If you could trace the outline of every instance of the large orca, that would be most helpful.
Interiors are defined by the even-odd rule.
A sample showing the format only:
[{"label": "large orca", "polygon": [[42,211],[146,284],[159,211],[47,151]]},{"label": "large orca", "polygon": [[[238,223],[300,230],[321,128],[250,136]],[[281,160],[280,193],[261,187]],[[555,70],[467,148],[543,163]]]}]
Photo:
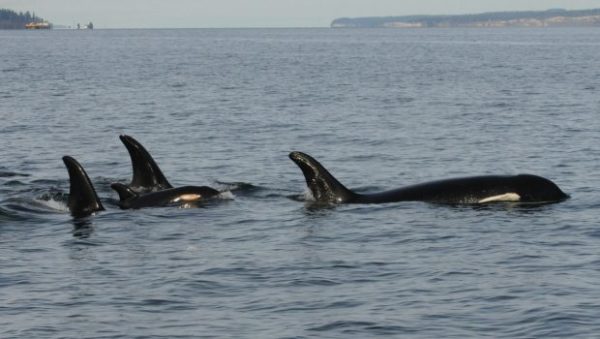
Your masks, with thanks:
[{"label": "large orca", "polygon": [[317,161],[309,155],[299,152],[293,152],[288,155],[301,169],[305,177],[306,183],[317,203],[382,203],[404,201],[421,201],[437,203],[460,204],[479,204],[495,202],[521,202],[540,203],[559,202],[569,197],[556,184],[545,178],[533,175],[525,174],[510,176],[482,176],[458,178],[423,183],[374,194],[358,194],[346,188],[336,179]]},{"label": "large orca", "polygon": [[69,197],[67,204],[72,216],[79,218],[93,214],[95,212],[104,210],[104,209],[90,180],[87,174],[81,165],[73,158],[69,156],[64,156],[63,161],[69,173],[70,185]]},{"label": "large orca", "polygon": [[120,198],[119,205],[122,209],[137,209],[147,207],[152,207],[169,206],[173,205],[182,206],[189,204],[195,204],[203,202],[220,194],[220,192],[207,186],[186,186],[141,194],[137,193],[128,186],[120,183],[114,183],[110,185],[118,194]]},{"label": "large orca", "polygon": [[126,135],[120,135],[120,139],[127,149],[130,156],[133,173],[133,177],[130,184],[128,186],[137,193],[150,192],[173,188],[164,175],[150,154],[137,140],[130,136]]}]

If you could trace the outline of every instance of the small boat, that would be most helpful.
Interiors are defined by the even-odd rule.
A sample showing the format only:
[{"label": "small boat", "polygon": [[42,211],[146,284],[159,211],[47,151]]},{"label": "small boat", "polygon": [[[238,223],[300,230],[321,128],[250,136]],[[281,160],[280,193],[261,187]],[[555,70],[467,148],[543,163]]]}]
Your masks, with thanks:
[{"label": "small boat", "polygon": [[91,22],[88,23],[90,24],[84,25],[82,26],[79,22],[77,25],[77,29],[93,29],[94,27],[93,23]]},{"label": "small boat", "polygon": [[50,23],[46,22],[32,22],[25,25],[26,30],[27,29],[51,29],[52,27],[52,25]]}]

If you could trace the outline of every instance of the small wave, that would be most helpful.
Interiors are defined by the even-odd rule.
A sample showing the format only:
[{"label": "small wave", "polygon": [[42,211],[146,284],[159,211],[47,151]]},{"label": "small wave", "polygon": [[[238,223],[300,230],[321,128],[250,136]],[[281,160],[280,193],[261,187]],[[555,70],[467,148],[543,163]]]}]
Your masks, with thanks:
[{"label": "small wave", "polygon": [[326,331],[346,329],[353,328],[363,328],[377,325],[373,322],[363,321],[336,321],[320,326],[314,327],[307,329],[310,331],[315,331],[322,332]]},{"label": "small wave", "polygon": [[415,333],[418,330],[396,325],[380,325],[376,323],[368,321],[336,321],[321,326],[309,328],[309,331],[323,332],[332,331],[339,331],[343,333],[350,333],[354,334],[358,332],[363,332],[368,334],[366,335],[391,335]]},{"label": "small wave", "polygon": [[61,185],[65,182],[64,180],[50,179],[37,179],[30,182],[36,186],[43,187],[51,187],[51,189],[55,189],[55,187],[57,187]]},{"label": "small wave", "polygon": [[21,217],[16,213],[11,211],[3,208],[0,205],[0,222],[3,221],[7,221],[22,220],[25,219]]},{"label": "small wave", "polygon": [[293,194],[291,195],[287,195],[286,198],[287,198],[294,201],[301,202],[305,202],[306,200],[305,196],[302,194]]},{"label": "small wave", "polygon": [[261,187],[253,185],[254,184],[243,182],[229,182],[217,181],[215,182],[221,189],[229,191],[239,191],[246,192],[259,190],[262,188]]},{"label": "small wave", "polygon": [[[258,186],[250,183],[242,182],[228,182],[216,181],[216,188],[221,191],[227,191],[231,193],[234,198],[241,197],[251,197],[255,199],[268,199],[277,198],[288,197],[287,191],[280,189],[276,189],[268,187],[262,186]],[[231,199],[231,197],[226,195],[225,198]],[[296,200],[295,198],[291,198],[289,199]],[[302,201],[305,199],[301,199]]]},{"label": "small wave", "polygon": [[6,178],[17,177],[27,177],[30,175],[28,174],[15,172],[7,171],[0,171],[0,177]]},{"label": "small wave", "polygon": [[286,312],[302,312],[318,310],[348,309],[361,306],[364,303],[355,301],[337,301],[333,302],[321,301],[311,302],[303,301],[299,301],[283,305],[280,307],[274,307],[273,313]]},{"label": "small wave", "polygon": [[15,212],[24,212],[30,215],[32,214],[61,213],[68,212],[69,210],[66,203],[68,194],[60,193],[45,193],[36,197],[13,197],[5,200],[5,207]]},{"label": "small wave", "polygon": [[225,192],[221,192],[218,196],[219,199],[226,200],[235,200],[235,195],[230,191],[223,191]]},{"label": "small wave", "polygon": [[24,186],[27,184],[23,182],[18,180],[9,180],[2,185],[12,187],[22,186]]},{"label": "small wave", "polygon": [[176,82],[178,83],[174,83],[169,86],[172,88],[182,88],[187,86],[187,84],[182,82]]},{"label": "small wave", "polygon": [[293,286],[303,287],[304,286],[333,286],[339,285],[343,284],[339,281],[329,279],[321,278],[322,279],[316,278],[312,278],[314,279],[296,279],[289,282],[290,285]]},{"label": "small wave", "polygon": [[37,198],[33,201],[41,206],[54,211],[65,212],[69,212],[69,209],[64,199],[56,200],[53,198],[48,199],[48,200]]}]

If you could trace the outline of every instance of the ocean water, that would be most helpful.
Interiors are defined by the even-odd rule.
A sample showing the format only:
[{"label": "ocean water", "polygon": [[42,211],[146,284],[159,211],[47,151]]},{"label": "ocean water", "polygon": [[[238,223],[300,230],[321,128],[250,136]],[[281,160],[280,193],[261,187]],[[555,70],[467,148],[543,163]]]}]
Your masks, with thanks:
[{"label": "ocean water", "polygon": [[[0,338],[310,338],[361,338],[374,337],[439,338],[596,337],[600,328],[600,30],[578,29],[439,29],[413,30],[252,29],[41,31],[0,31]],[[293,149],[311,154],[347,186],[366,193],[432,180],[469,175],[531,173],[550,178],[572,197],[561,203],[530,207],[519,205],[451,206],[414,202],[317,208],[304,200],[306,190],[302,173],[287,156]],[[209,185],[228,192],[229,198],[198,208],[155,208],[120,210],[109,183],[131,180],[130,160],[117,135],[130,134],[146,146],[173,185]],[[107,210],[85,219],[74,220],[65,207],[69,184],[61,156],[73,155],[87,170]]]}]

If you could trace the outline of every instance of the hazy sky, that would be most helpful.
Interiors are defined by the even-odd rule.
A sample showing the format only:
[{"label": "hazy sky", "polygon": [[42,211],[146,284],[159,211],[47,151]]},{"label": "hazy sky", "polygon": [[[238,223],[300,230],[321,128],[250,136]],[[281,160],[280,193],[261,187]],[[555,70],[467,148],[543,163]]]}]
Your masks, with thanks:
[{"label": "hazy sky", "polygon": [[33,11],[38,15],[56,24],[72,25],[92,21],[97,28],[155,28],[171,27],[175,28],[188,27],[326,27],[336,17],[377,16],[407,15],[418,14],[458,14],[494,11],[531,10],[543,10],[551,8],[579,9],[600,8],[600,0],[409,0],[0,0],[0,8],[6,8],[18,11]]}]

